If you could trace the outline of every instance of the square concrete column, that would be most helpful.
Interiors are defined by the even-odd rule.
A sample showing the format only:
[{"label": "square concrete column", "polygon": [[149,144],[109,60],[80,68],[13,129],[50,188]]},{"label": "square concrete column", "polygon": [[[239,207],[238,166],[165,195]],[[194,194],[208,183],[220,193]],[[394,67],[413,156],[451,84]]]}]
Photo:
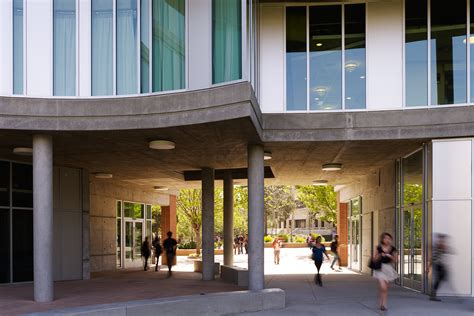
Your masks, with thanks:
[{"label": "square concrete column", "polygon": [[234,229],[233,220],[233,208],[234,204],[233,197],[233,183],[232,174],[230,171],[226,171],[224,175],[224,213],[224,265],[233,265],[233,237],[234,239],[233,233]]},{"label": "square concrete column", "polygon": [[53,275],[53,257],[54,257],[53,244],[53,146],[52,137],[47,135],[33,135],[33,202],[34,206],[33,215],[33,231],[34,235],[33,242],[34,251],[33,255],[34,267],[34,299],[38,302],[48,302],[54,300]]},{"label": "square concrete column", "polygon": [[264,287],[264,202],[264,151],[262,145],[248,145],[248,219],[249,241],[248,267],[249,275],[249,290],[262,290]]},{"label": "square concrete column", "polygon": [[337,196],[338,203],[337,206],[337,233],[339,237],[339,245],[340,243],[339,250],[340,262],[342,266],[348,266],[348,223],[347,219],[348,213],[348,203],[339,203],[339,196]]},{"label": "square concrete column", "polygon": [[202,262],[203,266],[202,271],[202,280],[214,280],[214,182],[215,176],[214,169],[208,168],[203,168],[202,171]]},{"label": "square concrete column", "polygon": [[[173,237],[177,239],[176,230],[176,195],[169,195],[169,206],[161,206],[161,243],[167,238],[167,232],[171,230]],[[162,264],[165,265],[167,264],[167,255],[161,256]],[[176,265],[176,255],[174,259],[173,265]]]}]

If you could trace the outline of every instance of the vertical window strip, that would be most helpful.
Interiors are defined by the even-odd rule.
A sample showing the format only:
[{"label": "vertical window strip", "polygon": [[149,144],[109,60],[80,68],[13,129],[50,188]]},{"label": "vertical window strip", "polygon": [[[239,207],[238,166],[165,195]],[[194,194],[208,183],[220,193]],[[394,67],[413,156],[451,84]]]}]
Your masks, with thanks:
[{"label": "vertical window strip", "polygon": [[23,4],[23,0],[14,0],[13,5],[13,94],[19,95],[23,94],[23,78],[24,80],[23,71],[24,67],[23,48],[24,33],[23,26],[24,15]]}]

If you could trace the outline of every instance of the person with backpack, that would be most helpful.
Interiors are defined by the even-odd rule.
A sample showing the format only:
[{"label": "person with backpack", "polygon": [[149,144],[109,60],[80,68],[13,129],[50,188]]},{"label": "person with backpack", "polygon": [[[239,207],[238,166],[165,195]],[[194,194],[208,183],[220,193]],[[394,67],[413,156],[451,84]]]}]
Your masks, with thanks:
[{"label": "person with backpack", "polygon": [[148,237],[145,237],[145,239],[141,247],[141,254],[144,258],[144,271],[147,271],[148,269],[148,258],[149,258],[151,254],[151,250],[150,245],[148,239]]},{"label": "person with backpack", "polygon": [[320,269],[322,265],[323,261],[323,254],[325,255],[328,260],[329,260],[329,256],[326,252],[325,246],[321,243],[321,236],[318,236],[312,248],[312,258],[314,262],[317,269],[317,273],[315,276],[315,283],[316,283],[320,286],[322,286],[322,281],[320,273]]},{"label": "person with backpack", "polygon": [[155,237],[152,243],[152,245],[154,249],[155,261],[156,259],[155,271],[160,271],[159,258],[162,252],[162,248],[160,243],[160,239],[157,234]]},{"label": "person with backpack", "polygon": [[331,265],[331,269],[334,270],[334,265],[336,262],[337,260],[338,264],[338,268],[339,272],[341,269],[340,258],[338,252],[339,243],[338,240],[338,235],[336,235],[335,234],[334,239],[331,243],[331,251],[334,257]]},{"label": "person with backpack", "polygon": [[171,277],[172,273],[171,268],[172,270],[173,261],[176,254],[177,242],[173,237],[172,239],[172,232],[168,230],[167,234],[168,238],[163,242],[163,246],[166,252],[167,257],[168,273],[168,277]]}]

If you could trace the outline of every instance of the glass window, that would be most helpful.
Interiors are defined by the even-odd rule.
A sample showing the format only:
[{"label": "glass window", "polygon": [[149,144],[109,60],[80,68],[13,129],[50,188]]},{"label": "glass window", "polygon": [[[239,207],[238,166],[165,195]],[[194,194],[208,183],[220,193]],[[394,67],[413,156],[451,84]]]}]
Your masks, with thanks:
[{"label": "glass window", "polygon": [[33,184],[32,173],[33,173],[31,165],[23,164],[13,163],[12,168],[12,198],[13,206],[20,207],[33,207]]},{"label": "glass window", "polygon": [[470,47],[470,84],[471,104],[474,100],[474,44],[474,12],[474,1],[471,1],[470,4],[470,37],[469,41]]},{"label": "glass window", "polygon": [[405,1],[405,74],[406,106],[424,106],[428,105],[428,41],[427,18],[427,1]]},{"label": "glass window", "polygon": [[13,263],[13,282],[33,281],[33,218],[32,210],[16,210],[14,209],[12,213],[13,215],[12,221]]},{"label": "glass window", "polygon": [[341,35],[342,31],[341,26],[341,6],[318,6],[310,7],[309,17],[310,37],[310,110],[329,110],[342,108],[342,62]]},{"label": "glass window", "polygon": [[119,218],[117,218],[116,223],[116,265],[117,267],[121,267],[121,219]]},{"label": "glass window", "polygon": [[0,207],[3,206],[9,206],[10,204],[10,189],[9,191],[10,185],[10,163],[8,162],[0,161]]},{"label": "glass window", "polygon": [[242,50],[241,37],[242,24],[241,19],[241,0],[213,0],[212,5],[212,60],[213,84],[229,81],[241,79],[242,71],[242,61],[241,54]]},{"label": "glass window", "polygon": [[117,201],[116,206],[116,216],[117,218],[121,218],[122,214],[121,213],[121,203],[122,205],[121,201]]},{"label": "glass window", "polygon": [[140,76],[141,74],[140,87],[141,93],[146,93],[150,92],[150,8],[149,1],[141,1],[140,28],[141,32],[140,33],[141,40],[140,41]]},{"label": "glass window", "polygon": [[10,283],[10,209],[0,209],[0,283]]},{"label": "glass window", "polygon": [[92,0],[92,18],[92,45],[91,49],[92,53],[92,95],[96,96],[113,94],[113,0]]},{"label": "glass window", "polygon": [[138,72],[137,65],[137,2],[133,0],[117,0],[116,4],[117,8],[116,17],[116,42],[117,48],[116,59],[117,95],[129,94],[136,94],[138,86],[137,79]]},{"label": "glass window", "polygon": [[345,80],[345,109],[362,109],[366,107],[366,59],[365,36],[365,4],[345,5],[345,48],[344,52],[345,56],[344,70]]},{"label": "glass window", "polygon": [[306,36],[306,7],[287,7],[286,10],[286,108],[288,111],[299,110],[307,110],[307,51]]},{"label": "glass window", "polygon": [[76,4],[75,0],[54,0],[54,48],[54,60],[53,64],[54,72],[54,82],[53,93],[57,96],[74,96],[76,93]]},{"label": "glass window", "polygon": [[124,217],[135,218],[144,218],[144,205],[139,203],[136,203],[124,202]]},{"label": "glass window", "polygon": [[431,101],[432,105],[462,103],[466,103],[466,85],[467,81],[466,56],[466,16],[467,4],[465,0],[452,0],[449,5],[449,10],[446,10],[446,4],[442,1],[431,1]]},{"label": "glass window", "polygon": [[152,84],[153,92],[181,89],[185,88],[185,0],[153,0],[152,5],[152,50],[153,54],[152,61]]},{"label": "glass window", "polygon": [[13,94],[23,94],[23,0],[14,0],[13,5]]}]

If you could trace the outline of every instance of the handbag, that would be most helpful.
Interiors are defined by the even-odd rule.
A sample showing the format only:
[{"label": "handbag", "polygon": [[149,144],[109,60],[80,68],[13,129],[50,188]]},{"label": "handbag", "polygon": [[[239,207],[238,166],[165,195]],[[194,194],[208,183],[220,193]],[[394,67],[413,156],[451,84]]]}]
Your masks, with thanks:
[{"label": "handbag", "polygon": [[377,270],[381,269],[381,260],[376,260],[373,258],[372,258],[369,260],[368,267],[373,270]]}]

